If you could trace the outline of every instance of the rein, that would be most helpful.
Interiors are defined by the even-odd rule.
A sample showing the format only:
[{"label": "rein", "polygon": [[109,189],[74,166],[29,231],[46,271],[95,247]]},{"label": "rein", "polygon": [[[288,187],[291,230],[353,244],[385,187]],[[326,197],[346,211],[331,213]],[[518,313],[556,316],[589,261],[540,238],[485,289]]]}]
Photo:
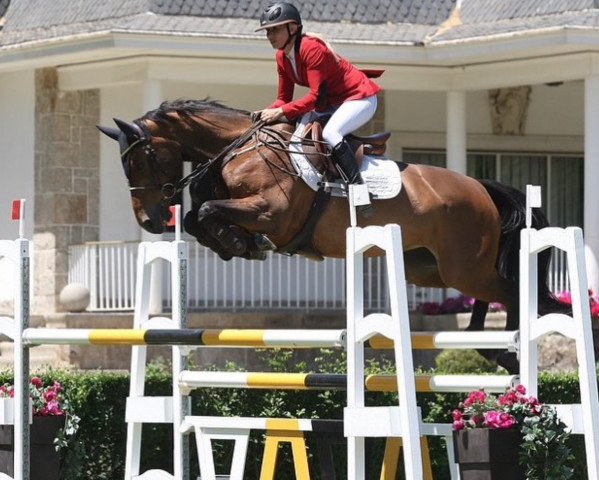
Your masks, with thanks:
[{"label": "rein", "polygon": [[[304,138],[297,140],[290,140],[295,134],[268,127],[264,127],[254,133],[254,145],[242,150],[236,152],[227,159],[227,162],[232,160],[239,155],[254,150],[259,154],[263,161],[272,167],[288,175],[295,177],[301,177],[301,173],[296,171],[291,171],[276,164],[263,154],[259,147],[264,147],[271,151],[285,153],[289,155],[300,153],[296,150],[290,150],[289,145],[298,145],[307,144],[312,146],[321,145],[327,145],[326,142],[312,139]],[[317,152],[300,152],[306,156],[318,156],[329,157],[329,154]],[[258,135],[262,133],[267,137],[266,141],[260,140]]]},{"label": "rein", "polygon": [[175,194],[180,192],[193,180],[197,178],[203,178],[211,167],[217,162],[223,159],[232,151],[246,143],[250,138],[264,126],[264,121],[260,120],[260,121],[253,123],[252,126],[233,142],[227,146],[214,157],[203,164],[199,165],[189,174],[178,181],[176,187]]}]

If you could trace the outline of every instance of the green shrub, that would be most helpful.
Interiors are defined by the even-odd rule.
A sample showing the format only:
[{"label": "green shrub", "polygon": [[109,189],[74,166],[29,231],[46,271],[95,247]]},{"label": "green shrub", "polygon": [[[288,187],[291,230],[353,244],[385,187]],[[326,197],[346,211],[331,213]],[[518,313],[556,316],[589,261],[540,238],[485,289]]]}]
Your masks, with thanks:
[{"label": "green shrub", "polygon": [[486,359],[475,350],[457,350],[452,349],[442,351],[436,358],[436,369],[437,373],[446,374],[470,374],[493,373],[497,371],[497,363]]},{"label": "green shrub", "polygon": [[[123,478],[126,442],[125,405],[129,389],[128,373],[49,371],[39,374],[44,381],[55,379],[60,381],[81,421],[74,445],[66,459],[68,470],[65,480],[93,479],[108,480]],[[199,415],[341,419],[346,401],[345,391],[288,391],[204,388],[192,391],[192,413]],[[172,471],[172,425],[144,425],[142,445],[142,471],[154,468]],[[541,374],[539,381],[539,397],[545,403],[575,403],[580,402],[577,375]],[[451,413],[464,394],[418,394],[418,400],[425,422],[451,423]],[[306,364],[296,363],[286,350],[260,352],[264,364],[263,371],[306,372]],[[169,369],[153,365],[147,369],[146,395],[170,395],[172,386]],[[314,362],[314,370],[329,373],[345,373],[345,355],[337,350],[320,351]],[[443,439],[429,438],[434,477],[437,480],[449,479],[448,461]],[[262,432],[257,432],[252,438],[248,455],[245,480],[259,479],[263,448]],[[367,443],[368,479],[379,479],[384,447],[384,439],[369,439]],[[585,479],[586,464],[583,438],[573,435],[568,442],[575,456],[575,479]],[[285,447],[281,452],[277,470],[277,480],[295,479],[290,451]],[[366,405],[397,405],[397,394],[366,393]],[[346,478],[346,448],[341,445],[335,448],[335,463],[338,478]],[[216,448],[215,458],[221,472],[226,472],[230,460],[231,450],[228,446]],[[369,373],[393,373],[392,363],[384,359],[379,361],[370,361],[367,369]],[[195,444],[192,439],[190,448],[192,478],[199,473]],[[318,479],[318,461],[312,455],[316,450],[315,445],[309,443],[309,450],[314,479]],[[480,366],[479,359],[456,364],[467,365],[475,369],[473,373],[486,372]],[[0,372],[0,383],[12,382],[12,372]],[[238,365],[231,363],[225,368],[230,371],[244,370]],[[471,353],[465,359],[476,358]]]}]

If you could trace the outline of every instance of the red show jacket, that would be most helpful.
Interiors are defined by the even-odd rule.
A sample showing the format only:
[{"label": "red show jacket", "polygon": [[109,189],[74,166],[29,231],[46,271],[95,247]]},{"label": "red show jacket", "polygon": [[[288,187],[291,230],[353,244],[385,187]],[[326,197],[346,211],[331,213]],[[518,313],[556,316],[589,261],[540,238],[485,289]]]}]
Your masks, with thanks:
[{"label": "red show jacket", "polygon": [[[276,57],[279,80],[277,100],[267,108],[281,108],[288,119],[293,119],[313,110],[322,112],[337,107],[346,101],[361,99],[377,94],[382,89],[348,61],[332,52],[323,41],[315,37],[303,36],[300,45],[299,55],[295,53],[295,60],[298,78],[297,78],[290,61],[284,54],[282,50],[277,51]],[[295,83],[310,88],[309,93],[300,99],[293,101]]]}]

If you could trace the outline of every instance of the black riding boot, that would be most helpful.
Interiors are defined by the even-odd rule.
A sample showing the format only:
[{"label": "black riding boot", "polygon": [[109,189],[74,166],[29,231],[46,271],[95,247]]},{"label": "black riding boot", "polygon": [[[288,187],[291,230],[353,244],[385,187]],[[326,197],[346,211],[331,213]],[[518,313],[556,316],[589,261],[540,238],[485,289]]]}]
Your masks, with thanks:
[{"label": "black riding boot", "polygon": [[[331,152],[333,161],[341,172],[348,184],[363,184],[365,183],[359,171],[354,153],[347,142],[344,140],[333,147]],[[360,205],[356,207],[357,212],[365,217],[371,217],[375,211],[371,203],[366,205]]]}]

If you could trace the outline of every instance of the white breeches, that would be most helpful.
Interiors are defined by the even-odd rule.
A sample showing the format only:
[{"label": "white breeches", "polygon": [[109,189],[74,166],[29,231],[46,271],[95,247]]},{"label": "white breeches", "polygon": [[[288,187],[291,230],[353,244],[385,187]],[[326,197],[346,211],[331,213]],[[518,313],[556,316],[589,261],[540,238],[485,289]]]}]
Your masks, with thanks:
[{"label": "white breeches", "polygon": [[340,143],[346,135],[353,132],[368,122],[374,116],[377,106],[377,97],[374,95],[363,99],[347,101],[339,106],[330,119],[323,130],[322,135],[325,141],[332,147]]}]

